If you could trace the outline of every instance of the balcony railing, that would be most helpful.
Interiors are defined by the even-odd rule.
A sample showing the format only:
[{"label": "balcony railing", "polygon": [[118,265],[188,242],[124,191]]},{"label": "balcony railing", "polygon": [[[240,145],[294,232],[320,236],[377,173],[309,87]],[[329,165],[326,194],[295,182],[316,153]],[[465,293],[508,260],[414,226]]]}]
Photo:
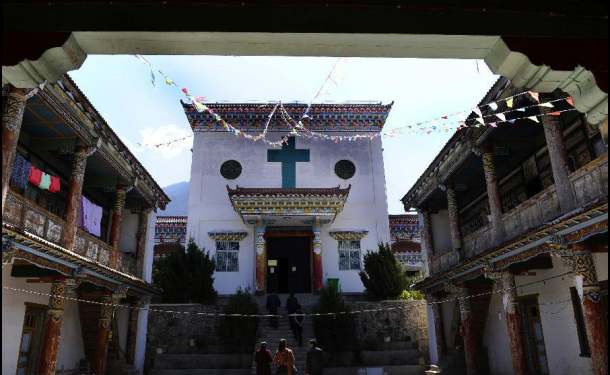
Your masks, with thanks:
[{"label": "balcony railing", "polygon": [[[503,216],[506,232],[505,242],[517,239],[525,233],[549,223],[559,218],[562,214],[555,185],[551,187],[521,204]],[[608,155],[604,155],[588,165],[573,173],[570,178],[579,206],[583,207],[597,200],[608,196]],[[490,223],[477,231],[463,238],[465,259],[460,259],[455,252],[450,249],[435,256],[432,260],[434,274],[438,274],[458,265],[460,262],[490,250],[494,248],[492,224]]]},{"label": "balcony railing", "polygon": [[[66,225],[65,221],[23,197],[10,191],[9,192],[6,199],[3,221],[18,228],[22,228],[30,233],[58,246],[63,246],[64,234]],[[106,266],[110,266],[112,247],[98,238],[78,228],[74,252],[78,254]],[[137,261],[132,257],[126,254],[120,252],[118,262],[117,271],[122,272],[136,276],[137,272]]]}]

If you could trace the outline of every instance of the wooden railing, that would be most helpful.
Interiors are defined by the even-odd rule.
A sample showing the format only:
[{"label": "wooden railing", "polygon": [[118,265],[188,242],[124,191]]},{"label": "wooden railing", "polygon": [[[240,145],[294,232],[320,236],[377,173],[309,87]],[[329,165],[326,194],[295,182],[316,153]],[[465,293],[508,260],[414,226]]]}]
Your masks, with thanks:
[{"label": "wooden railing", "polygon": [[56,245],[61,246],[63,241],[65,222],[59,217],[52,214],[36,204],[19,195],[9,191],[6,199],[4,212],[2,220],[16,227],[25,229],[30,233]]},{"label": "wooden railing", "polygon": [[[51,243],[59,246],[63,246],[64,234],[66,225],[65,221],[52,213],[19,195],[9,191],[6,200],[3,221],[16,227],[21,228]],[[96,237],[78,228],[74,252],[80,255],[106,266],[110,266],[110,261],[113,247]],[[136,276],[137,272],[137,263],[136,259],[124,253],[120,252],[118,262],[117,271],[123,272]]]},{"label": "wooden railing", "polygon": [[[524,202],[503,216],[503,220],[506,232],[506,236],[503,242],[517,239],[524,234],[532,230],[540,227],[557,219],[562,216],[559,200],[555,186],[551,187]],[[604,155],[588,165],[573,173],[570,178],[578,203],[579,207],[583,207],[597,200],[608,196],[608,155]],[[434,274],[438,274],[456,266],[460,262],[490,250],[494,248],[492,224],[490,223],[479,230],[463,238],[464,253],[462,260],[451,249],[435,256],[432,261]]]}]

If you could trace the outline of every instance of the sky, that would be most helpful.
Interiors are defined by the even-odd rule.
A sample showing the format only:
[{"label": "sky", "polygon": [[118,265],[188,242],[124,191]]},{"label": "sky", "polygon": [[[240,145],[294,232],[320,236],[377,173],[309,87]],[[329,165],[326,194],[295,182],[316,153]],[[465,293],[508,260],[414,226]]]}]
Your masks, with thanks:
[{"label": "sky", "polygon": [[[190,180],[192,138],[168,147],[138,146],[138,144],[153,145],[189,136],[192,132],[180,103],[184,96],[178,88],[169,86],[159,77],[156,89],[152,84],[149,70],[134,56],[90,56],[81,69],[70,74],[97,109],[154,178],[163,187]],[[395,104],[385,128],[389,130],[475,108],[497,80],[484,62],[471,60],[388,59],[354,58],[342,63],[345,79],[323,100],[332,102],[369,101]],[[311,102],[337,62],[337,58],[182,56],[155,56],[146,58],[181,87],[185,87],[196,97],[207,97],[210,102],[298,102]],[[405,213],[400,200],[417,181],[454,133],[410,136],[383,140],[390,214]]]}]

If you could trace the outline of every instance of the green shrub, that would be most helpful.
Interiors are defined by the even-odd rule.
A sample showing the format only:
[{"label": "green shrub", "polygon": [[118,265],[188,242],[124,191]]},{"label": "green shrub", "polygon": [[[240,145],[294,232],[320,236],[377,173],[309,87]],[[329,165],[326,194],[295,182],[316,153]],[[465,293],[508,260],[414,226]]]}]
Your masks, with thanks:
[{"label": "green shrub", "polygon": [[[358,343],[357,330],[356,326],[357,322],[353,314],[346,314],[345,315],[313,317],[313,321],[315,333],[317,337],[318,343],[325,351],[332,353],[352,351],[358,349]],[[338,292],[328,283],[322,291],[319,302],[315,306],[313,310],[313,314],[328,314],[332,313],[337,314],[348,312],[350,311]]]},{"label": "green shrub", "polygon": [[365,287],[365,291],[371,301],[397,300],[408,287],[408,279],[405,270],[396,259],[389,244],[384,244],[380,243],[378,252],[369,251],[364,258],[364,271],[360,272],[360,277]]},{"label": "green shrub", "polygon": [[[232,317],[222,317],[218,327],[218,334],[221,344],[229,348],[236,349],[240,353],[251,353],[258,338],[258,329],[260,322],[260,318]],[[225,309],[225,313],[231,315],[260,315],[258,303],[253,297],[250,289],[243,289],[239,287],[235,294],[230,297],[228,305]]]},{"label": "green shrub", "polygon": [[209,252],[199,248],[192,238],[190,240],[186,252],[174,252],[164,258],[156,260],[153,267],[153,283],[163,290],[161,297],[162,303],[200,303],[204,305],[213,305],[217,303],[218,293],[214,288],[214,275],[216,267],[214,258],[210,256]]}]

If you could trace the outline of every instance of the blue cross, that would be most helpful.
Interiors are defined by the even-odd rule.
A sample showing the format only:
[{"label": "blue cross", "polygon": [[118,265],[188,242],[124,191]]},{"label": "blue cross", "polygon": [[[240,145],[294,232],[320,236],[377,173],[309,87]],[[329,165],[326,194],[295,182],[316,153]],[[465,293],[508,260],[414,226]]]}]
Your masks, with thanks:
[{"label": "blue cross", "polygon": [[283,146],[281,150],[268,150],[268,163],[282,163],[282,188],[289,189],[296,188],[296,163],[307,163],[311,162],[310,157],[310,150],[296,150],[296,139],[292,137],[288,139],[288,144]]}]

